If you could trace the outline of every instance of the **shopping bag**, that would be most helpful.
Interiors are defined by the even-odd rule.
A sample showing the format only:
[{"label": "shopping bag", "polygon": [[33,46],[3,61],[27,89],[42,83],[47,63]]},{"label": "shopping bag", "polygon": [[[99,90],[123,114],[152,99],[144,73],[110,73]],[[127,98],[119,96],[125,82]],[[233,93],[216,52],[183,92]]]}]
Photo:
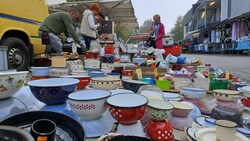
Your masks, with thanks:
[{"label": "shopping bag", "polygon": [[152,43],[153,39],[152,37],[149,37],[146,42],[145,45],[146,46],[150,47]]}]

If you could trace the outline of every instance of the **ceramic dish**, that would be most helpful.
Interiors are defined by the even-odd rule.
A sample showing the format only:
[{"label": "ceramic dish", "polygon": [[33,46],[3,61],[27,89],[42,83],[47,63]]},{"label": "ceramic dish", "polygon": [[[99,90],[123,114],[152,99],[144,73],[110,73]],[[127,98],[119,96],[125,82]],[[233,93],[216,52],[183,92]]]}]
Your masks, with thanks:
[{"label": "ceramic dish", "polygon": [[6,126],[0,125],[0,140],[3,141],[34,141],[33,137],[28,133],[19,128],[10,126]]},{"label": "ceramic dish", "polygon": [[[195,122],[201,126],[208,127],[215,127],[215,124],[207,121],[210,120],[205,117],[199,117],[195,119]],[[211,119],[212,119],[212,118],[211,117]]]},{"label": "ceramic dish", "polygon": [[193,129],[195,128],[189,127],[185,129],[185,133],[187,138],[188,138],[189,141],[198,141],[196,137],[194,135],[194,131],[195,133],[198,129],[199,131],[199,128]]},{"label": "ceramic dish", "polygon": [[[198,140],[201,141],[216,141],[216,129],[214,128],[204,128],[202,129],[201,129],[196,132],[195,132],[194,136],[197,137]],[[236,133],[236,140],[234,141],[249,141],[249,139],[243,135],[239,133]]]},{"label": "ceramic dish", "polygon": [[236,130],[249,138],[250,136],[250,129],[245,128],[241,128],[240,127],[236,128]]}]

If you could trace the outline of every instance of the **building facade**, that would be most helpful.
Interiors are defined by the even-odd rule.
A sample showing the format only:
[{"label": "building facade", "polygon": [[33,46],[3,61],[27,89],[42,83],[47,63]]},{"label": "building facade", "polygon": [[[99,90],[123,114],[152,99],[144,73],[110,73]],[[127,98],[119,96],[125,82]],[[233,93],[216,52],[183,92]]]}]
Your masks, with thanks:
[{"label": "building facade", "polygon": [[228,51],[234,52],[232,51],[236,50],[250,50],[250,44],[246,45],[250,40],[250,0],[199,0],[197,3],[193,4],[192,8],[185,14],[184,19],[184,38],[190,37],[195,41],[195,46],[193,51],[208,52],[206,53],[214,52],[212,53]]}]

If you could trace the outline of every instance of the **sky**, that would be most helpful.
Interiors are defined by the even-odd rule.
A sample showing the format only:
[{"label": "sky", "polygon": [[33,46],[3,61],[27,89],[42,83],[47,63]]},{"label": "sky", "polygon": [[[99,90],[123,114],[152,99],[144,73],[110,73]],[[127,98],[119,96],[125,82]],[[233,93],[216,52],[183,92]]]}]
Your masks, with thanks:
[{"label": "sky", "polygon": [[[152,19],[153,15],[158,14],[161,16],[161,22],[164,24],[165,28],[165,32],[168,33],[170,32],[176,22],[178,16],[183,16],[192,8],[192,4],[194,4],[198,1],[196,0],[131,0],[134,8],[135,14],[138,20],[137,20],[140,26],[144,23],[143,22],[149,19]],[[66,0],[47,0],[48,2],[48,4],[56,4],[66,2]]]}]

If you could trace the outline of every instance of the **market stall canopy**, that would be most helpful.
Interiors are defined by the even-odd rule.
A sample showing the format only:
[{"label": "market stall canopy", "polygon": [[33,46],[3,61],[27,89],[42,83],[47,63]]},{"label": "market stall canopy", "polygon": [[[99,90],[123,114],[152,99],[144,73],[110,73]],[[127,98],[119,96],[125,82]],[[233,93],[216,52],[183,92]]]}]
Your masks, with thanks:
[{"label": "market stall canopy", "polygon": [[94,2],[99,4],[101,8],[101,10],[104,14],[106,17],[107,15],[110,20],[114,21],[115,25],[116,28],[123,27],[130,28],[128,29],[133,29],[138,28],[139,25],[135,16],[135,14],[133,6],[131,0],[97,0],[93,1],[71,0],[66,0],[69,2],[55,5],[51,5],[49,6],[49,10],[51,13],[61,11],[66,11],[70,8],[74,8],[78,9],[81,14],[82,12],[83,14],[84,10],[89,9],[89,5]]}]

